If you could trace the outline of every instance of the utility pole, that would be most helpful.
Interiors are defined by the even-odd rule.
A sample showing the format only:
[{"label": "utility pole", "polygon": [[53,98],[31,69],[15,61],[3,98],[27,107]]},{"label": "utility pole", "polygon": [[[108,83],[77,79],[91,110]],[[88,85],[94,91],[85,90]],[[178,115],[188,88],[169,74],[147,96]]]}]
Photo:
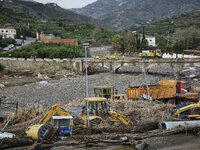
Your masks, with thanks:
[{"label": "utility pole", "polygon": [[154,117],[152,105],[152,101],[153,101],[151,97],[150,96],[149,87],[147,82],[146,73],[145,66],[144,69],[144,73],[145,81],[147,89],[148,95],[148,99],[150,103],[150,108],[152,117],[152,121],[154,121]]},{"label": "utility pole", "polygon": [[87,106],[87,115],[88,121],[87,119],[88,123],[88,127],[90,127],[89,114],[89,110],[88,95],[88,77],[87,62],[87,48],[89,47],[89,43],[83,43],[83,45],[85,48],[85,68],[86,72],[85,70],[85,76],[86,88],[86,92]]}]

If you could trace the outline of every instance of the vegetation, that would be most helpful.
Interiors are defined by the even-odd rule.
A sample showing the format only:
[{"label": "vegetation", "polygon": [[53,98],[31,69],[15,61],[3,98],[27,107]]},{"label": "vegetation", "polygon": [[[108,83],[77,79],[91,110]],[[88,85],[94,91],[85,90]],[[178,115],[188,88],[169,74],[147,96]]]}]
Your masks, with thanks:
[{"label": "vegetation", "polygon": [[35,28],[35,32],[36,31],[47,33],[51,33],[62,38],[78,38],[80,42],[85,41],[91,41],[100,44],[111,44],[111,40],[114,33],[106,30],[102,28],[98,28],[93,25],[89,24],[78,24],[69,23],[68,20],[60,19],[58,20],[53,20],[46,22],[34,23],[36,24],[31,25],[31,28]]},{"label": "vegetation", "polygon": [[173,34],[172,38],[172,42],[174,46],[174,50],[175,48],[178,52],[182,52],[185,49],[197,49],[198,45],[199,47],[200,39],[200,30],[194,27],[189,27],[191,28],[188,28],[184,30],[178,30]]},{"label": "vegetation", "polygon": [[134,52],[139,50],[142,49],[146,49],[148,45],[148,44],[145,38],[144,29],[143,30],[143,34],[141,39],[141,36],[138,34],[130,32],[132,31],[127,30],[123,32],[120,34],[115,35],[112,40],[113,47],[116,51],[124,53],[130,52]]},{"label": "vegetation", "polygon": [[[51,43],[47,44],[38,43],[34,43],[30,45],[22,48],[20,50],[16,50],[6,53],[2,53],[1,52],[0,57],[7,57],[24,58],[61,58],[71,58],[82,57],[85,55],[84,50],[85,49],[81,46],[66,45],[60,44]],[[88,56],[90,56],[89,53],[88,51]]]},{"label": "vegetation", "polygon": [[148,50],[157,49],[162,49],[163,52],[172,53],[181,53],[186,49],[197,49],[198,45],[199,47],[200,39],[200,31],[198,28],[194,27],[189,27],[191,28],[180,29],[175,31],[173,35],[169,38],[165,36],[156,34],[155,36],[156,38],[157,46],[148,46],[148,44],[146,40],[145,39],[145,33],[144,28],[142,29],[143,34],[132,33],[131,31],[125,31],[120,34],[114,36],[112,41],[114,49],[119,52],[125,53],[128,52],[136,52],[140,51],[144,49],[150,49]]},{"label": "vegetation", "polygon": [[11,38],[8,38],[2,39],[1,35],[0,38],[0,47],[5,48],[6,47],[10,44],[15,44],[15,40]]},{"label": "vegetation", "polygon": [[[45,5],[38,3],[27,2],[21,1],[17,1],[17,4],[14,0],[12,3],[0,3],[0,21],[1,19],[0,25],[8,24],[14,27],[17,31],[17,38],[23,36],[24,40],[27,37],[36,37],[36,32],[51,33],[62,38],[78,38],[80,42],[85,41],[91,41],[95,43],[102,44],[111,44],[111,40],[114,33],[87,23],[95,23],[92,19],[87,17],[78,15],[78,16],[71,12],[70,13],[66,10],[61,8],[58,6],[54,7],[53,5],[49,4]],[[46,8],[46,15],[42,11]],[[62,16],[62,18],[58,18],[57,16]],[[58,13],[59,15],[54,15]]]},{"label": "vegetation", "polygon": [[[166,18],[164,19],[153,23],[145,26],[145,30],[146,34],[154,35],[156,34],[165,36],[172,35],[175,31],[181,29],[179,30],[185,29],[190,27],[194,27],[199,28],[200,26],[200,22],[199,18],[200,14],[200,11],[198,11],[191,13],[187,14],[183,14],[178,16],[174,16],[170,18]],[[144,27],[133,27],[129,30],[140,32],[138,33],[142,33],[142,28]]]},{"label": "vegetation", "polygon": [[4,70],[5,66],[4,67],[1,63],[0,65],[0,72]]}]

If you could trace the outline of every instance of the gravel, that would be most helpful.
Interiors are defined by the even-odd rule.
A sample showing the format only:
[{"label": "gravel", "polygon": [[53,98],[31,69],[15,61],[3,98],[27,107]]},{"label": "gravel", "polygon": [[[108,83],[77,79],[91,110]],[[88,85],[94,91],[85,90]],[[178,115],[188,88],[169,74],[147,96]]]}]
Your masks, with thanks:
[{"label": "gravel", "polygon": [[[48,83],[44,84],[37,83],[29,84],[23,86],[7,87],[0,89],[0,97],[5,96],[9,99],[19,102],[20,107],[21,106],[28,106],[33,104],[38,105],[38,103],[41,105],[50,106],[56,103],[65,104],[72,100],[79,99],[83,99],[85,90],[85,76],[80,76],[76,78],[66,78],[58,80],[48,80]],[[107,73],[103,73],[99,74],[91,75],[88,76],[89,86],[89,94],[90,96],[93,92],[93,86],[115,86],[115,87],[118,91],[118,93],[126,93],[127,91],[127,86],[129,83],[132,87],[133,86],[145,85],[144,76],[140,74],[140,75],[137,76],[133,75],[115,74]],[[148,83],[149,84],[158,84],[160,80],[164,80],[173,79],[175,78],[164,76],[166,77],[158,76],[147,75]]]},{"label": "gravel", "polygon": [[133,66],[123,66],[119,68],[116,72],[117,73],[129,73],[133,74],[136,73],[137,74],[142,73],[142,71],[139,67]]},{"label": "gravel", "polygon": [[170,76],[174,75],[174,73],[173,69],[167,66],[157,65],[155,66],[154,66],[150,68],[149,67],[148,73],[151,74],[155,74],[166,75],[170,75]]}]

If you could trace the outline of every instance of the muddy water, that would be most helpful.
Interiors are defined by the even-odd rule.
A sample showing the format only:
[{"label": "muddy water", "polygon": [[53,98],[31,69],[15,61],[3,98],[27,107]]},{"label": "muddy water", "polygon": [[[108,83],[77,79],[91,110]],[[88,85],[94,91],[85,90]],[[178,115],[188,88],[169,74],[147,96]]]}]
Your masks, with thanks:
[{"label": "muddy water", "polygon": [[185,135],[187,134],[176,134],[178,135],[174,135],[163,137],[157,137],[149,138],[144,140],[148,145],[149,143],[149,149],[152,150],[185,150],[200,150],[200,136],[196,136],[191,134]]}]

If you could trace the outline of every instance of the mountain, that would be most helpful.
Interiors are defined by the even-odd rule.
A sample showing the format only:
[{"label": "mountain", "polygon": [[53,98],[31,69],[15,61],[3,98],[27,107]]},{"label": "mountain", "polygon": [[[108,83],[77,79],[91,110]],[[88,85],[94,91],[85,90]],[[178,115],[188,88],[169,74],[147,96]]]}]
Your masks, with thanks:
[{"label": "mountain", "polygon": [[[159,34],[160,35],[166,35],[166,37],[169,32],[169,34],[173,34],[176,30],[185,30],[186,28],[193,27],[199,28],[200,26],[200,11],[196,11],[196,12],[189,13],[166,18],[164,19],[153,23],[145,26],[145,33],[151,35]],[[143,29],[143,27],[137,27],[133,26],[135,27],[130,28],[130,30],[139,32],[141,33]]]},{"label": "mountain", "polygon": [[12,0],[12,2],[0,2],[1,6],[4,8],[11,9],[15,12],[20,13],[24,13],[33,17],[35,17],[39,18],[43,20],[52,19],[64,19],[72,21],[74,23],[80,24],[85,23],[93,24],[99,26],[103,26],[103,24],[99,21],[96,19],[82,15],[77,14],[69,10],[62,8],[55,3],[50,3],[44,4],[40,3],[30,0]]},{"label": "mountain", "polygon": [[99,19],[105,23],[111,26],[115,29],[118,30],[126,29],[133,26],[141,26],[168,17],[175,15],[185,14],[200,10],[200,1],[198,0],[97,0],[97,1],[82,8],[78,9],[72,9],[73,11],[83,15],[85,15],[93,17]]}]

